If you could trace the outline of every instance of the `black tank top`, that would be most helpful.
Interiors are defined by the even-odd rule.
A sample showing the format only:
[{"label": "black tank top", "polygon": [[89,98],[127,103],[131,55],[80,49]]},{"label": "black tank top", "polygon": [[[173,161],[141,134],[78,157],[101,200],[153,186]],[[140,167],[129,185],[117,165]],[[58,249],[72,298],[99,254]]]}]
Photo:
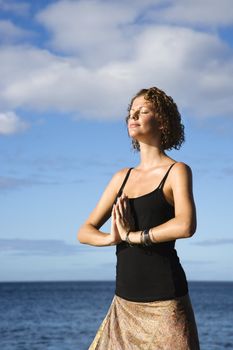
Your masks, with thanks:
[{"label": "black tank top", "polygon": [[[180,263],[175,247],[175,240],[165,242],[155,243],[150,247],[145,247],[139,244],[131,246],[125,241],[120,242],[116,247],[117,264],[116,265],[116,283],[115,294],[120,297],[130,301],[147,302],[159,300],[163,300],[174,299],[175,297],[182,296],[188,293],[188,285],[185,273]],[[174,208],[166,199],[163,192],[163,186],[171,168],[176,163],[173,163],[168,170],[157,188],[151,192],[136,198],[129,198],[129,202],[136,225],[135,230],[138,231],[154,227],[163,223],[174,217]],[[131,167],[128,171],[116,198],[122,194],[124,187],[132,169]]]}]

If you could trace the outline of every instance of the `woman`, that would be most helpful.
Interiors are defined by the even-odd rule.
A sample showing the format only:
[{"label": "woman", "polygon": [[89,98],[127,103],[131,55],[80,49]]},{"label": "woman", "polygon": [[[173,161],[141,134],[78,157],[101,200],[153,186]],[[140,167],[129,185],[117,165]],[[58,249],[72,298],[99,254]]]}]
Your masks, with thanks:
[{"label": "woman", "polygon": [[[191,238],[196,230],[196,212],[192,189],[192,173],[190,168],[186,163],[175,161],[164,152],[173,148],[179,149],[184,140],[184,129],[178,109],[172,98],[156,87],[138,91],[131,101],[126,119],[129,135],[132,139],[133,147],[140,152],[140,164],[134,168],[125,168],[116,173],[107,186],[99,202],[87,220],[78,232],[78,238],[81,243],[97,246],[116,245],[117,264],[116,269],[116,285],[115,294],[109,309],[91,345],[88,350],[131,350],[141,349],[154,350],[158,349],[169,350],[199,350],[199,344],[197,328],[191,302],[185,273],[181,265],[175,247],[175,239]],[[112,216],[110,235],[99,230],[102,226],[108,220]]]}]

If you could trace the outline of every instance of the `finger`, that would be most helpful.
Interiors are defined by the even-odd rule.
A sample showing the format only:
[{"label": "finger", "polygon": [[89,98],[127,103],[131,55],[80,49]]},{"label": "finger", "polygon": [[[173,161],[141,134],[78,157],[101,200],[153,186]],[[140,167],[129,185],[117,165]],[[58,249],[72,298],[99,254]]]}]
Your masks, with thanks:
[{"label": "finger", "polygon": [[117,207],[119,211],[121,217],[123,218],[124,217],[124,213],[122,205],[122,198],[119,197],[117,203]]},{"label": "finger", "polygon": [[128,198],[126,194],[124,193],[119,197],[122,198],[124,200]]},{"label": "finger", "polygon": [[118,213],[119,217],[119,218],[121,221],[121,225],[125,225],[126,223],[125,215],[123,207],[122,199],[121,199],[117,202],[116,207],[116,213]]},{"label": "finger", "polygon": [[123,202],[124,216],[127,221],[129,220],[129,204],[128,199],[126,195],[124,195],[123,200],[122,198]]},{"label": "finger", "polygon": [[128,200],[128,198],[125,194],[122,196],[122,200],[124,208],[126,208]]},{"label": "finger", "polygon": [[116,216],[116,220],[117,226],[124,227],[124,222],[120,212],[119,207],[120,206],[116,205],[116,211],[115,209]]},{"label": "finger", "polygon": [[115,204],[113,206],[112,212],[112,216],[114,220],[116,219],[116,215]]},{"label": "finger", "polygon": [[117,220],[121,219],[120,218],[119,206],[118,203],[115,205],[115,215]]},{"label": "finger", "polygon": [[126,226],[129,226],[130,218],[129,206],[128,197],[124,194],[121,199],[122,203],[123,215],[124,213],[123,217],[124,223]]},{"label": "finger", "polygon": [[122,205],[124,214],[124,217],[127,218],[127,204],[126,197],[123,197],[122,201]]}]

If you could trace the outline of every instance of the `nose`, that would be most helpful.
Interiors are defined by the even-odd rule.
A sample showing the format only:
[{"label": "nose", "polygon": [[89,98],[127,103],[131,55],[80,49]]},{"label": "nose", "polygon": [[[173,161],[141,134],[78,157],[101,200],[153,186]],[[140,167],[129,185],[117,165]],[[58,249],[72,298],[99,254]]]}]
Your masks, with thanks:
[{"label": "nose", "polygon": [[134,112],[129,116],[129,119],[138,120],[140,111],[138,110]]}]

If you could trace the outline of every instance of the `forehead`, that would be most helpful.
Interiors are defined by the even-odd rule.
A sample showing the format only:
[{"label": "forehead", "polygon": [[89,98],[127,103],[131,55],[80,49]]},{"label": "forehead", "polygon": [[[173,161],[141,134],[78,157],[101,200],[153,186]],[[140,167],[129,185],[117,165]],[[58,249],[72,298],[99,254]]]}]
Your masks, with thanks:
[{"label": "forehead", "polygon": [[140,96],[136,98],[135,98],[132,104],[131,109],[137,109],[143,107],[153,107],[153,106],[152,102],[149,101],[144,98],[144,96]]}]

